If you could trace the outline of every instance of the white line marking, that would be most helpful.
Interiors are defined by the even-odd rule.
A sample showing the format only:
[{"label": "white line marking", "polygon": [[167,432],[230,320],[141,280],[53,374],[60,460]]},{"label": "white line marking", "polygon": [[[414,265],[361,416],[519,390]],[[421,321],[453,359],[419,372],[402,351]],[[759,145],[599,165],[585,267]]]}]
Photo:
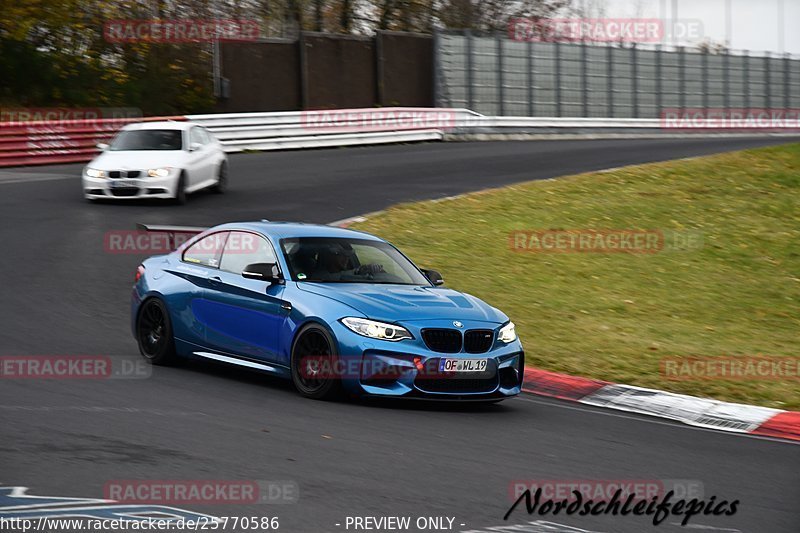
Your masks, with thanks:
[{"label": "white line marking", "polygon": [[[0,486],[0,492],[10,488],[8,496],[15,499],[26,500],[33,502],[39,502],[26,505],[17,505],[0,507],[1,511],[11,511],[62,506],[66,504],[84,504],[113,503],[114,500],[103,499],[85,498],[55,497],[35,496],[26,494],[30,487],[19,486],[9,487],[4,487]],[[47,503],[42,503],[42,500],[58,500],[58,501]]]}]

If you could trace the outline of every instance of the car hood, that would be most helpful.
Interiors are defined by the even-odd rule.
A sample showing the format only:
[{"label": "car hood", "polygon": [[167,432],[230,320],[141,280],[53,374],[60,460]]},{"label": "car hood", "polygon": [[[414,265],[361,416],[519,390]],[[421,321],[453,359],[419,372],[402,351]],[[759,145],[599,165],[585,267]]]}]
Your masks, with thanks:
[{"label": "car hood", "polygon": [[474,296],[449,289],[438,287],[336,283],[331,284],[303,282],[297,284],[301,290],[336,300],[357,310],[369,318],[388,322],[444,319],[484,321],[501,324],[508,320],[504,314]]},{"label": "car hood", "polygon": [[87,166],[101,170],[117,170],[140,169],[164,167],[180,167],[185,157],[184,151],[176,151],[165,150],[161,151],[104,151]]}]

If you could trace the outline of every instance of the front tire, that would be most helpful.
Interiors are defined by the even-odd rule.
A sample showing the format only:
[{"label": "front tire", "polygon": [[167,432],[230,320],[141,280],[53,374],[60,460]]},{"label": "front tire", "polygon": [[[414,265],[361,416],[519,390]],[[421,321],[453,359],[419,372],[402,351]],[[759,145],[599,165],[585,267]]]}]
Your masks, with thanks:
[{"label": "front tire", "polygon": [[152,298],[145,301],[139,309],[136,326],[136,335],[140,353],[153,365],[168,365],[174,363],[177,358],[175,350],[174,336],[168,311],[165,304],[157,298]]},{"label": "front tire", "polygon": [[177,205],[185,205],[187,201],[186,186],[187,181],[186,177],[186,173],[187,172],[183,171],[180,176],[176,188],[175,196],[173,202]]},{"label": "front tire", "polygon": [[292,347],[291,368],[292,381],[295,387],[301,395],[307,398],[322,400],[334,399],[340,396],[342,390],[340,378],[335,372],[338,356],[334,339],[325,329],[316,324],[308,324],[299,332]]},{"label": "front tire", "polygon": [[218,170],[218,179],[216,184],[212,188],[213,193],[222,194],[227,190],[228,184],[228,172],[227,161],[222,161]]}]

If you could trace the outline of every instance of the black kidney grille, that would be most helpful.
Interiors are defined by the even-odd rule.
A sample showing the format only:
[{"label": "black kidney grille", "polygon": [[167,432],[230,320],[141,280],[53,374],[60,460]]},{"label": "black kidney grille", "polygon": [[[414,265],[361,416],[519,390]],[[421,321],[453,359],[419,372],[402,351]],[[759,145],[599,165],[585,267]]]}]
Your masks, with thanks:
[{"label": "black kidney grille", "polygon": [[421,331],[423,339],[428,348],[435,352],[446,353],[457,353],[461,351],[462,343],[462,336],[460,331],[453,329],[425,329]]},{"label": "black kidney grille", "polygon": [[113,179],[126,178],[137,178],[141,175],[141,171],[136,170],[134,171],[109,171],[109,178]]},{"label": "black kidney grille", "polygon": [[491,348],[494,338],[494,332],[491,330],[469,330],[465,333],[464,340],[464,350],[468,353],[485,353]]}]

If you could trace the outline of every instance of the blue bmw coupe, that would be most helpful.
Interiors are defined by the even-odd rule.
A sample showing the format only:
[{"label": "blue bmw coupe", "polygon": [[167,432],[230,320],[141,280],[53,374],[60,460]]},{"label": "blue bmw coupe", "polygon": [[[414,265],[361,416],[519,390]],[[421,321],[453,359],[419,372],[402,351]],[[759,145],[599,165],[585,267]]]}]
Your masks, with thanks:
[{"label": "blue bmw coupe", "polygon": [[132,294],[132,329],[142,355],[153,364],[169,364],[179,357],[202,358],[257,369],[289,378],[303,396],[320,399],[341,395],[496,401],[519,394],[524,372],[524,353],[513,324],[504,313],[473,296],[442,287],[443,279],[437,271],[420,269],[393,245],[368,233],[328,226],[264,221],[226,224],[205,230],[176,227],[141,227],[149,231],[197,233],[170,254],[148,258],[138,267]]}]

